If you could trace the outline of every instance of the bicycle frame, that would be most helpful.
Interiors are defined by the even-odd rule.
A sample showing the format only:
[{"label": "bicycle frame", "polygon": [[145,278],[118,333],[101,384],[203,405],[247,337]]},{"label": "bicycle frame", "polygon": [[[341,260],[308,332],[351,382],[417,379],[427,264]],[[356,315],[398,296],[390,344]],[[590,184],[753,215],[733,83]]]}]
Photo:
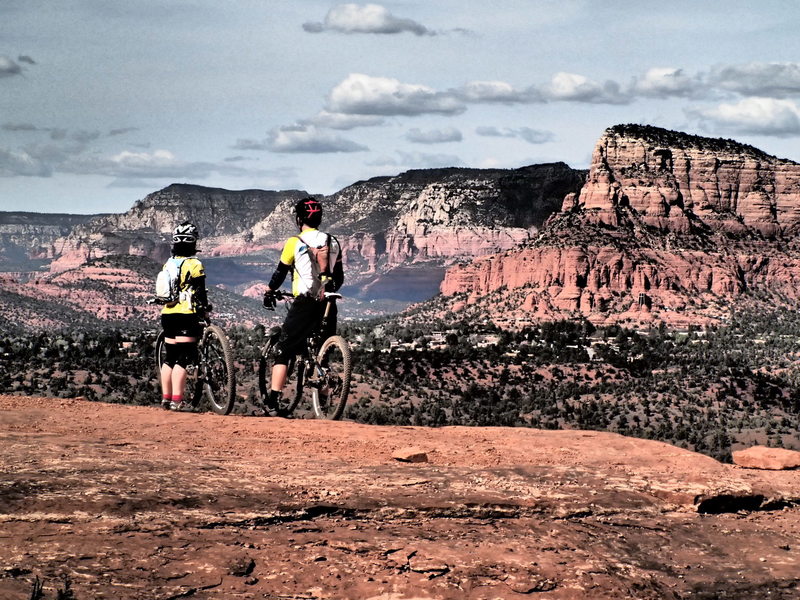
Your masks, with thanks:
[{"label": "bicycle frame", "polygon": [[[326,305],[320,321],[307,338],[303,350],[290,360],[287,369],[289,377],[296,371],[296,391],[286,410],[289,414],[297,407],[302,399],[304,388],[309,387],[312,391],[312,406],[318,418],[341,419],[349,389],[350,373],[350,351],[346,341],[337,334],[322,340],[322,333],[326,328],[334,300],[342,298],[339,293],[325,293]],[[273,351],[280,328],[273,328],[271,338],[263,349],[259,362],[259,387],[263,398],[269,391],[267,385],[267,370],[268,357]],[[285,292],[279,290],[275,297],[288,305],[294,297]],[[337,366],[329,369],[329,352],[337,353],[341,360],[334,360]],[[264,306],[273,311],[274,307]],[[332,413],[327,414],[332,407]]]}]

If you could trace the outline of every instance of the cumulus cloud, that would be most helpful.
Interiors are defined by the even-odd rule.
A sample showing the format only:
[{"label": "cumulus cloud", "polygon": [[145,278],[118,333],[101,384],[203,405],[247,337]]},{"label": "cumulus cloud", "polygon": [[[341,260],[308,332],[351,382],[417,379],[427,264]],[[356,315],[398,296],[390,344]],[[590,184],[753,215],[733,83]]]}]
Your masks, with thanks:
[{"label": "cumulus cloud", "polygon": [[709,75],[710,83],[724,90],[735,92],[747,96],[754,96],[782,98],[790,96],[800,95],[800,63],[752,63],[737,65],[719,66],[714,68]]},{"label": "cumulus cloud", "polygon": [[[188,161],[177,158],[170,150],[159,149],[152,152],[139,152],[123,151],[109,157],[87,156],[74,157],[58,166],[58,171],[79,174],[88,174],[109,176],[120,180],[173,179],[203,179],[215,172],[220,174],[234,177],[260,175],[263,171],[245,169],[231,164],[219,164],[202,161]],[[122,185],[117,182],[114,186]]]},{"label": "cumulus cloud", "polygon": [[464,104],[452,94],[440,92],[423,85],[402,83],[396,79],[370,76],[363,74],[350,74],[347,78],[335,87],[329,94],[327,110],[336,113],[370,115],[397,116],[401,115],[410,116],[433,113],[450,115],[462,113],[465,109]]},{"label": "cumulus cloud", "polygon": [[13,60],[6,56],[0,56],[0,78],[4,77],[8,77],[20,74],[22,70],[19,64],[18,64]]},{"label": "cumulus cloud", "polygon": [[43,177],[48,177],[52,174],[52,170],[48,164],[40,159],[31,155],[24,151],[15,152],[0,148],[0,177],[28,176]]},{"label": "cumulus cloud", "polygon": [[725,103],[712,108],[687,110],[687,115],[698,119],[701,127],[707,131],[717,133],[728,133],[749,134],[780,137],[788,137],[800,135],[800,108],[790,100],[756,97],[751,97],[732,104]]},{"label": "cumulus cloud", "polygon": [[635,78],[632,87],[632,91],[637,94],[650,97],[664,98],[669,97],[695,97],[701,95],[707,88],[698,76],[688,76],[682,69],[670,67],[655,67],[648,70],[643,76]]},{"label": "cumulus cloud", "polygon": [[435,144],[453,142],[458,142],[462,141],[463,137],[461,133],[458,129],[450,127],[451,128],[429,130],[425,131],[415,128],[410,129],[405,136],[407,140],[415,143],[426,144]]},{"label": "cumulus cloud", "polygon": [[266,142],[267,149],[272,152],[281,153],[310,153],[314,154],[325,153],[346,153],[364,151],[369,149],[355,142],[318,129],[312,126],[298,125],[279,128],[271,131]]},{"label": "cumulus cloud", "polygon": [[583,75],[563,72],[554,74],[550,82],[540,87],[540,91],[545,99],[555,101],[563,101],[593,103],[624,104],[629,102],[630,98],[621,91],[619,84],[611,80],[601,83],[591,80]]},{"label": "cumulus cloud", "polygon": [[177,159],[173,153],[164,149],[159,149],[151,153],[123,151],[109,157],[82,157],[71,160],[62,165],[60,170],[80,174],[100,174],[120,178],[180,178],[188,175],[195,178],[207,176],[210,169],[208,163],[189,163]]},{"label": "cumulus cloud", "polygon": [[541,93],[534,87],[530,87],[524,90],[518,90],[508,83],[501,81],[471,81],[453,92],[456,96],[466,102],[479,103],[530,103],[543,101]]},{"label": "cumulus cloud", "polygon": [[553,140],[554,136],[552,132],[543,130],[538,130],[526,127],[516,128],[507,128],[499,129],[495,127],[487,127],[486,126],[476,128],[476,133],[481,136],[493,137],[519,138],[532,144],[542,144]]},{"label": "cumulus cloud", "polygon": [[323,22],[307,22],[302,26],[305,31],[311,33],[320,33],[326,31],[331,31],[348,34],[364,33],[369,34],[394,34],[409,32],[419,36],[426,35],[434,35],[434,32],[422,25],[410,19],[394,17],[386,7],[376,4],[363,4],[347,3],[335,6],[329,10]]},{"label": "cumulus cloud", "polygon": [[316,115],[308,119],[301,120],[300,123],[306,125],[311,125],[323,128],[342,130],[349,130],[360,127],[369,127],[382,125],[386,122],[382,117],[375,115],[363,115],[338,113],[322,110]]}]

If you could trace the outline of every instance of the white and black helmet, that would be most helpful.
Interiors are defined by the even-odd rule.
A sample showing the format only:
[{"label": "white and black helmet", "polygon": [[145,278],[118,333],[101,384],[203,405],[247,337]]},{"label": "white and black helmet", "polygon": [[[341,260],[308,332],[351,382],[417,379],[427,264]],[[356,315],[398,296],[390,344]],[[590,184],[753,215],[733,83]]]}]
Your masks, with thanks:
[{"label": "white and black helmet", "polygon": [[198,230],[196,226],[190,222],[186,221],[179,225],[173,230],[172,237],[172,243],[196,243],[198,236]]}]

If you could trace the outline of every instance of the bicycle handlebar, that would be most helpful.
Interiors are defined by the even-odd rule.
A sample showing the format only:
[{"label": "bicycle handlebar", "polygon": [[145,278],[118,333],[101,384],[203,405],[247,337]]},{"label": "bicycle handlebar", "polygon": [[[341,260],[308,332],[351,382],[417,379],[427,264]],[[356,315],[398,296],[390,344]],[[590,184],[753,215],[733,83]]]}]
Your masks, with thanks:
[{"label": "bicycle handlebar", "polygon": [[[295,299],[294,295],[290,292],[278,289],[280,290],[272,290],[272,296],[276,302],[279,300],[290,301]],[[326,300],[335,300],[344,298],[341,294],[334,292],[325,292],[324,296]],[[275,304],[271,306],[264,305],[265,310],[275,311]]]}]

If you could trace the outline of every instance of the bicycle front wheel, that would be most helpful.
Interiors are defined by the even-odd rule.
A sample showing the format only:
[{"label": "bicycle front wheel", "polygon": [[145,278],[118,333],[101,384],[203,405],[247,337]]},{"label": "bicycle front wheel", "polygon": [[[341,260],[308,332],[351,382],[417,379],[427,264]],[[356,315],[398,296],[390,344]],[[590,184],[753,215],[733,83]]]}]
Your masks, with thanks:
[{"label": "bicycle front wheel", "polygon": [[339,420],[343,415],[349,392],[352,367],[350,349],[346,340],[340,336],[331,336],[323,344],[314,362],[313,368],[314,372],[307,375],[307,381],[312,390],[312,404],[317,419]]},{"label": "bicycle front wheel", "polygon": [[215,325],[210,325],[205,328],[201,342],[201,377],[203,381],[202,390],[202,396],[209,404],[214,413],[228,415],[234,406],[236,389],[235,382],[235,372],[233,354],[228,338],[222,329]]}]

